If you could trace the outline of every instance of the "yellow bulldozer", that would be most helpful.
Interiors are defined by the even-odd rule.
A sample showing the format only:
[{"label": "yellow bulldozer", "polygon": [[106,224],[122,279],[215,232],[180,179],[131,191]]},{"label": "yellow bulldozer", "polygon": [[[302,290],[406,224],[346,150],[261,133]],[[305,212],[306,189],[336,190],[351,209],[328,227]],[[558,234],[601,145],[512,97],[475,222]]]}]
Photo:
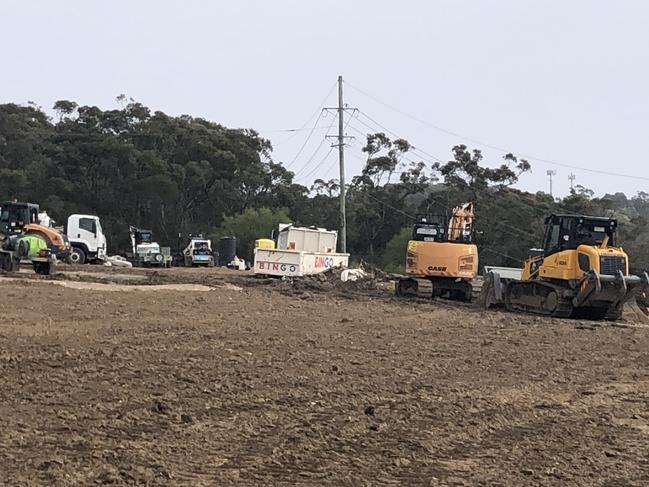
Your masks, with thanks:
[{"label": "yellow bulldozer", "polygon": [[479,291],[475,281],[478,269],[478,256],[477,247],[473,242],[474,234],[473,230],[474,212],[473,203],[467,203],[453,209],[451,217],[447,220],[448,216],[436,217],[429,216],[418,218],[413,228],[412,238],[408,243],[406,257],[406,276],[399,278],[395,285],[396,296],[441,297],[462,301],[470,301]]},{"label": "yellow bulldozer", "polygon": [[524,263],[520,279],[503,278],[498,272],[490,272],[485,277],[481,298],[482,304],[486,307],[503,306],[509,310],[559,317],[617,320],[621,317],[624,303],[649,289],[649,277],[646,272],[639,276],[629,274],[629,259],[623,249],[617,245],[617,220],[613,218],[558,214],[546,217],[544,245]]}]

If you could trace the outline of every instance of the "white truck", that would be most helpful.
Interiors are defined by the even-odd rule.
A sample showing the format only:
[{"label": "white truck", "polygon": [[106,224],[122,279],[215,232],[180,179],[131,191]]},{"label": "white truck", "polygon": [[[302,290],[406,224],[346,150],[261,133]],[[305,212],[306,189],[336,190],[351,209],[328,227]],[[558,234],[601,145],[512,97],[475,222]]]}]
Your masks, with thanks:
[{"label": "white truck", "polygon": [[98,217],[94,215],[78,214],[73,214],[68,217],[66,229],[66,233],[72,247],[70,258],[71,262],[76,264],[93,263],[102,263],[106,260],[107,242],[105,234],[104,234]]},{"label": "white truck", "polygon": [[349,254],[336,252],[337,238],[337,232],[319,228],[295,227],[291,224],[280,224],[276,248],[255,248],[253,272],[262,275],[295,277],[316,274],[324,272],[333,267],[348,267]]}]

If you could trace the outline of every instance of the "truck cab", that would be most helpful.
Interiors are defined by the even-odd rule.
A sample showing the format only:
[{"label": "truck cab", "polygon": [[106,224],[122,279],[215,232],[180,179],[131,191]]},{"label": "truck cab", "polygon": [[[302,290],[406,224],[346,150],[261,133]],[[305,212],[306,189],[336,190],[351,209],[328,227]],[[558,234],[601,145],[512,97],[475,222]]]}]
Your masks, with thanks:
[{"label": "truck cab", "polygon": [[98,217],[94,215],[78,214],[69,215],[66,231],[72,248],[70,259],[74,264],[83,264],[87,262],[102,262],[106,260],[107,241]]}]

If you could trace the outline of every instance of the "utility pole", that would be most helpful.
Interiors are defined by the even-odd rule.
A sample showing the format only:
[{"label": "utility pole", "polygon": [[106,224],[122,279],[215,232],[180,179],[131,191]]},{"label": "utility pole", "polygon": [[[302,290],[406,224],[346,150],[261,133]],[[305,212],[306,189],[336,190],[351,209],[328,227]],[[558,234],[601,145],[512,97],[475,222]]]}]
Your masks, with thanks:
[{"label": "utility pole", "polygon": [[358,109],[345,106],[343,99],[343,76],[338,76],[338,107],[323,108],[324,110],[337,112],[338,116],[338,135],[325,136],[337,139],[337,144],[332,144],[332,147],[338,146],[339,162],[340,201],[340,214],[339,218],[340,224],[340,249],[342,253],[347,253],[347,237],[346,208],[345,163],[344,158],[345,139],[354,138],[350,136],[346,136],[344,132],[345,127],[344,120],[344,115],[346,111],[354,112]]},{"label": "utility pole", "polygon": [[346,213],[346,198],[345,177],[344,154],[344,115],[343,90],[343,80],[342,76],[338,76],[338,117],[339,115],[338,138],[339,166],[340,194],[340,226],[341,248],[342,253],[346,253],[346,238],[347,234]]},{"label": "utility pole", "polygon": [[557,171],[555,170],[547,170],[546,173],[549,177],[550,187],[550,195],[553,196],[553,175],[554,177],[557,173]]},{"label": "utility pole", "polygon": [[571,194],[574,193],[574,181],[576,178],[576,176],[571,172],[568,178],[570,181],[570,190]]}]

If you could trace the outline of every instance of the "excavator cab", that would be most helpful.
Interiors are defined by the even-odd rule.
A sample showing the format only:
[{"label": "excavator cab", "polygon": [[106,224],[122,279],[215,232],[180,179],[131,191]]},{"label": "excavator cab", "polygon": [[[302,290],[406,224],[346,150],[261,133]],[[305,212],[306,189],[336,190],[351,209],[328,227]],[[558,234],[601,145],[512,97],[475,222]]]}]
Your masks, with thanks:
[{"label": "excavator cab", "polygon": [[445,224],[439,221],[439,217],[435,216],[434,217],[421,215],[417,215],[417,222],[413,227],[412,236],[411,240],[415,241],[436,242],[441,242],[447,239]]}]

